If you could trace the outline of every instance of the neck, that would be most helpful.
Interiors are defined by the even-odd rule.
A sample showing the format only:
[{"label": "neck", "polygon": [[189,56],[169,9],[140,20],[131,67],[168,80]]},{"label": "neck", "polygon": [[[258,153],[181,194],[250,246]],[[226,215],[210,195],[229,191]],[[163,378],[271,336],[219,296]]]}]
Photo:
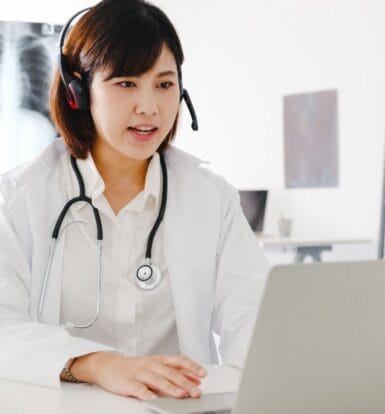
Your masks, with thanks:
[{"label": "neck", "polygon": [[91,152],[96,166],[106,185],[114,187],[123,184],[129,187],[138,187],[143,188],[144,186],[147,169],[150,159],[140,160],[129,158],[116,151],[110,146],[98,140]]}]

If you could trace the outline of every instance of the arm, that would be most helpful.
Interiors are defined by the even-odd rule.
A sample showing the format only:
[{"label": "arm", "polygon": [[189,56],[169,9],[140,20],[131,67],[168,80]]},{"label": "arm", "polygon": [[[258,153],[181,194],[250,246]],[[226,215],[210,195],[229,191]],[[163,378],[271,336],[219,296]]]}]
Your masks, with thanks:
[{"label": "arm", "polygon": [[220,240],[217,252],[217,273],[216,296],[213,320],[213,331],[220,336],[220,343],[219,350],[224,364],[242,367],[246,356],[259,305],[261,301],[268,269],[268,264],[246,219],[241,208],[239,195],[237,191],[222,181],[220,184],[222,189],[224,202]]},{"label": "arm", "polygon": [[71,366],[71,372],[78,380],[97,384],[108,391],[121,395],[137,397],[143,399],[153,398],[157,396],[155,392],[176,398],[182,398],[186,396],[199,397],[201,391],[195,387],[200,383],[199,377],[203,377],[205,373],[200,371],[202,367],[184,356],[170,356],[126,357],[113,353],[111,348],[89,340],[71,336],[65,328],[41,323],[33,322],[29,313],[31,286],[31,274],[26,246],[28,222],[24,211],[17,211],[12,203],[13,215],[18,218],[19,238],[12,222],[10,211],[4,201],[0,197],[0,377],[23,382],[58,388],[60,384],[60,373],[68,360],[78,356]]},{"label": "arm", "polygon": [[[85,339],[72,337],[65,328],[32,322],[29,312],[31,277],[30,265],[27,259],[28,255],[23,248],[21,240],[17,235],[11,219],[10,211],[3,197],[0,201],[0,377],[30,383],[58,388],[60,384],[59,375],[67,360],[74,357],[97,351],[112,350],[108,347]],[[25,218],[25,212],[17,211],[21,221]]]}]

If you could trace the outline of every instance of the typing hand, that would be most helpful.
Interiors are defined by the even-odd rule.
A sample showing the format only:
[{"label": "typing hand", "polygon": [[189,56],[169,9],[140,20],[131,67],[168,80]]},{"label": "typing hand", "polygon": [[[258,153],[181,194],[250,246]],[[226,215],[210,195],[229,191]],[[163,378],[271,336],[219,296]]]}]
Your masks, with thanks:
[{"label": "typing hand", "polygon": [[177,398],[184,398],[189,397],[200,398],[201,392],[198,386],[206,373],[203,367],[185,356],[167,356],[159,355],[139,357],[126,357],[107,352],[97,352],[92,354],[88,354],[78,358],[71,367],[71,372],[77,379],[87,382],[96,384],[108,391],[119,395],[139,398],[143,400],[152,399],[162,396]]}]

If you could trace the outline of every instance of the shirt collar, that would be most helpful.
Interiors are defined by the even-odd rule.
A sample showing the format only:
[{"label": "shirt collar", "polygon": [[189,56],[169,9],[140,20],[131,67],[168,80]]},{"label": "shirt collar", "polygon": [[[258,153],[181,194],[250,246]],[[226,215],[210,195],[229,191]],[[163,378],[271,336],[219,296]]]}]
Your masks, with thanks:
[{"label": "shirt collar", "polygon": [[[121,210],[141,211],[150,203],[151,197],[154,201],[152,205],[156,210],[159,203],[161,179],[160,156],[156,151],[151,159],[147,169],[145,181],[144,190],[141,192]],[[85,194],[92,199],[94,206],[98,208],[99,202],[105,189],[105,183],[96,166],[91,153],[89,151],[87,158],[83,160],[78,159],[77,164],[85,185]],[[75,175],[73,171],[68,156],[68,165],[70,170],[71,182],[71,191],[72,197],[76,197],[79,193],[79,186]],[[86,203],[75,203],[71,208],[77,211],[85,207]]]}]

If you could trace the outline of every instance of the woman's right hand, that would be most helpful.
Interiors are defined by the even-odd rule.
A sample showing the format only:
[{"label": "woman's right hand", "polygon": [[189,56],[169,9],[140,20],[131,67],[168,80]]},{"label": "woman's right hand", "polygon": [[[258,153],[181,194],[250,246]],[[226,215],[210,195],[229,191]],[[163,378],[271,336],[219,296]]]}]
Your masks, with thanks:
[{"label": "woman's right hand", "polygon": [[170,356],[160,355],[137,357],[126,357],[108,352],[98,352],[77,357],[70,370],[76,378],[83,381],[96,384],[108,391],[119,395],[139,398],[143,400],[152,399],[163,396],[178,398],[192,397],[197,399],[202,393],[198,387],[201,379],[207,374],[203,367],[185,356]]}]

